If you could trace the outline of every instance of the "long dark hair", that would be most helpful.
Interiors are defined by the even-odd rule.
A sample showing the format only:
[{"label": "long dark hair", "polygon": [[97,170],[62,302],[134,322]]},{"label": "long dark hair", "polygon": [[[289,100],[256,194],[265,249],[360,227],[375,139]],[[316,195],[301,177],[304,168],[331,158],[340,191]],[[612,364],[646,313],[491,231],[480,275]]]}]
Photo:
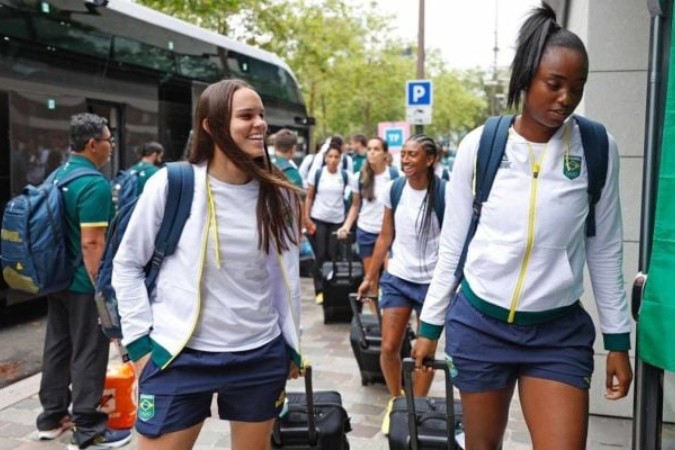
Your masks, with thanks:
[{"label": "long dark hair", "polygon": [[[375,191],[374,187],[375,173],[367,158],[366,157],[361,173],[361,185],[360,194],[362,199],[366,199],[372,202],[375,198]],[[380,142],[385,153],[388,153],[388,143],[383,139],[377,136],[370,139],[371,140],[377,140]]]},{"label": "long dark hair", "polygon": [[[259,248],[269,254],[272,247],[278,252],[289,249],[289,241],[297,246],[300,230],[300,225],[298,220],[300,208],[300,199],[296,189],[277,168],[272,165],[266,147],[263,156],[253,158],[235,144],[229,130],[232,117],[232,101],[235,91],[244,88],[253,89],[247,82],[232,79],[222,81],[209,85],[200,96],[197,105],[193,127],[193,138],[189,161],[194,164],[212,161],[217,146],[237,167],[258,181],[260,188],[257,204],[257,226],[259,237]],[[208,124],[209,132],[202,127],[205,119]]]},{"label": "long dark hair", "polygon": [[[416,227],[420,235],[419,243],[421,252],[425,251],[428,243],[432,220],[436,205],[436,197],[435,193],[440,181],[435,175],[433,163],[427,169],[428,186],[422,207],[418,213],[416,221]],[[434,140],[429,136],[422,134],[418,134],[409,138],[408,142],[413,141],[420,145],[427,155],[431,156],[435,162],[438,152],[438,148]]]},{"label": "long dark hair", "polygon": [[521,27],[518,35],[516,51],[511,66],[512,73],[510,80],[508,96],[508,107],[514,106],[518,108],[520,101],[521,93],[528,90],[536,74],[542,57],[547,49],[553,47],[562,47],[571,49],[580,53],[584,59],[586,68],[588,71],[588,56],[585,46],[579,37],[572,32],[564,29],[557,23],[555,11],[546,3],[542,1],[542,6],[534,9]]}]

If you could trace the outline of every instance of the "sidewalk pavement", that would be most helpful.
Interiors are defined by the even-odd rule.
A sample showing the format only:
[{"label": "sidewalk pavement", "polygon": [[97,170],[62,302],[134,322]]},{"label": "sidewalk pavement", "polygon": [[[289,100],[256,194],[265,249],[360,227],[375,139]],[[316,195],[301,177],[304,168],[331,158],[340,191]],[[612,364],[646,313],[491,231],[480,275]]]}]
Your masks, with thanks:
[{"label": "sidewalk pavement", "polygon": [[[303,352],[315,368],[314,387],[318,391],[324,389],[337,390],[342,394],[344,405],[350,417],[353,430],[348,436],[352,450],[388,450],[387,438],[379,432],[388,395],[384,385],[361,386],[359,373],[349,342],[349,325],[324,325],[321,307],[314,304],[311,280],[303,279],[303,309],[302,313],[303,335]],[[65,449],[72,435],[69,431],[55,441],[36,441],[35,420],[41,409],[37,396],[41,374],[37,374],[0,390],[0,450],[48,450]],[[588,448],[593,450],[608,449],[617,450],[630,449],[632,424],[630,420],[592,416],[590,420]],[[517,396],[513,402],[503,449],[508,450],[524,450],[532,448]],[[229,425],[216,419],[208,419],[195,446],[196,450],[216,449],[223,450],[230,449]],[[439,373],[432,386],[431,395],[442,395],[445,389]],[[304,388],[301,380],[293,380],[288,387],[288,391],[300,391]],[[124,449],[137,450],[136,438]],[[116,350],[111,350],[111,355],[117,356]],[[664,445],[664,450],[675,448]]]}]

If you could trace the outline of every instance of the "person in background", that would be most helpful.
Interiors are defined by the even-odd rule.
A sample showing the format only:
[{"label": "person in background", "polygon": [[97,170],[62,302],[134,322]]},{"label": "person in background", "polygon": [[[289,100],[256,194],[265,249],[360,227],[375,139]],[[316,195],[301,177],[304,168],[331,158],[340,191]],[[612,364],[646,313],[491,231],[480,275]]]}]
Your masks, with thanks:
[{"label": "person in background", "polygon": [[303,180],[305,189],[307,188],[307,180],[313,164],[315,157],[320,153],[323,146],[317,142],[313,153],[309,153],[305,155],[298,169],[299,173]]},{"label": "person in background", "polygon": [[367,146],[368,142],[366,136],[362,134],[355,134],[350,138],[350,143],[351,149],[350,156],[353,162],[353,172],[356,173],[360,172],[363,165],[367,158]]},{"label": "person in background", "polygon": [[274,148],[274,154],[272,157],[272,162],[286,177],[290,182],[300,189],[304,189],[304,185],[303,180],[293,160],[298,140],[295,133],[287,129],[282,129],[275,133]]},{"label": "person in background", "polygon": [[308,188],[305,200],[305,224],[315,255],[314,284],[317,304],[323,303],[323,283],[321,269],[323,263],[335,257],[335,249],[332,243],[332,236],[344,222],[345,215],[344,204],[344,195],[349,183],[349,177],[348,172],[340,168],[341,146],[336,142],[331,142],[329,148],[323,155],[327,159],[324,167],[319,166],[308,178]]},{"label": "person in background", "polygon": [[[107,429],[107,415],[98,409],[103,392],[109,356],[109,342],[99,326],[94,294],[99,264],[103,255],[107,227],[114,214],[111,187],[106,177],[92,174],[72,180],[62,191],[66,220],[67,243],[76,272],[68,289],[49,296],[45,340],[39,398],[43,410],[37,418],[38,438],[42,440],[56,439],[74,423],[73,433],[69,449],[94,449],[118,447],[130,442],[131,434],[127,431],[115,431]],[[93,114],[83,113],[72,117],[70,125],[70,137],[71,153],[66,163],[58,169],[55,175],[56,180],[79,168],[99,169],[109,161],[115,143],[105,119]],[[68,413],[72,401],[72,417]]]},{"label": "person in background", "polygon": [[[450,356],[454,383],[461,393],[467,449],[500,449],[508,419],[510,402],[517,384],[524,419],[536,449],[585,449],[588,428],[589,392],[594,364],[595,326],[582,304],[584,264],[588,265],[607,356],[604,377],[607,399],[616,400],[627,396],[633,376],[629,356],[631,321],[622,272],[622,223],[619,193],[619,153],[614,139],[608,134],[609,148],[607,178],[594,211],[595,235],[588,235],[586,228],[590,210],[586,153],[597,149],[583,149],[579,123],[571,115],[581,101],[588,75],[589,57],[580,37],[558,26],[553,8],[546,4],[535,9],[521,26],[514,58],[508,97],[509,107],[522,105],[521,113],[511,125],[503,158],[466,255],[462,281],[454,276],[472,218],[474,172],[482,128],[469,132],[460,145],[452,175],[449,202],[453,207],[453,220],[443,227],[439,259],[422,312],[420,332],[413,351],[418,371],[430,370],[423,365],[424,358],[434,357],[436,343],[445,324],[446,330],[446,354]],[[454,290],[461,281],[459,293]]]},{"label": "person in background", "polygon": [[128,170],[137,172],[137,179],[138,187],[137,191],[139,195],[143,190],[148,179],[158,171],[163,161],[164,151],[164,147],[158,142],[151,141],[142,145],[138,150],[141,159]]},{"label": "person in background", "polygon": [[[401,350],[411,315],[413,310],[419,315],[437,261],[441,221],[438,213],[440,204],[439,199],[448,192],[443,190],[444,183],[434,175],[434,165],[437,155],[437,147],[434,141],[426,135],[415,135],[407,140],[401,152],[402,167],[406,178],[392,183],[404,182],[397,205],[395,205],[392,196],[393,187],[383,190],[381,200],[384,205],[384,215],[381,231],[376,241],[370,265],[358,290],[358,297],[362,298],[372,293],[381,267],[390,250],[392,255],[380,283],[382,294],[380,305],[383,312],[380,362],[390,396],[382,428],[384,435],[389,433],[389,414],[393,406],[393,399],[401,394]],[[413,381],[413,391],[416,396],[425,396],[428,392],[434,373],[417,373]]]},{"label": "person in background", "polygon": [[346,149],[344,138],[340,135],[337,134],[327,139],[316,154],[311,163],[310,169],[308,171],[308,180],[310,175],[316,172],[319,167],[322,167],[326,164],[327,160],[325,156],[326,151],[331,147],[335,147],[339,149],[341,154],[340,157],[340,168],[346,171],[350,174],[354,172],[353,167],[353,162]]},{"label": "person in background", "polygon": [[442,179],[446,181],[450,181],[450,171],[442,163],[442,159],[443,155],[441,146],[437,144],[438,146],[438,153],[437,159],[434,165],[434,169],[435,175]]},{"label": "person in background", "polygon": [[[382,228],[385,209],[384,198],[390,186],[389,182],[399,176],[398,170],[386,164],[386,156],[388,152],[388,145],[382,138],[376,137],[367,141],[367,159],[360,172],[353,176],[350,181],[353,199],[348,215],[344,223],[337,231],[338,239],[345,239],[356,223],[356,240],[359,247],[359,253],[363,261],[364,273],[368,273],[372,260],[375,244]],[[371,280],[368,295],[377,297],[379,288],[379,270]]]},{"label": "person in background", "polygon": [[140,450],[192,449],[208,416],[216,393],[219,418],[230,422],[232,449],[269,449],[274,421],[284,405],[286,377],[297,377],[301,361],[299,353],[299,313],[300,299],[298,247],[301,203],[296,190],[271,163],[262,143],[267,129],[263,104],[257,92],[244,81],[228,79],[208,86],[200,96],[195,115],[193,148],[189,156],[195,184],[191,211],[174,254],[165,260],[158,275],[156,291],[147,295],[143,271],[153,252],[155,240],[167,202],[167,170],[162,170],[149,181],[131,217],[114,262],[112,282],[118,299],[125,346],[137,368],[140,411],[136,424]]}]

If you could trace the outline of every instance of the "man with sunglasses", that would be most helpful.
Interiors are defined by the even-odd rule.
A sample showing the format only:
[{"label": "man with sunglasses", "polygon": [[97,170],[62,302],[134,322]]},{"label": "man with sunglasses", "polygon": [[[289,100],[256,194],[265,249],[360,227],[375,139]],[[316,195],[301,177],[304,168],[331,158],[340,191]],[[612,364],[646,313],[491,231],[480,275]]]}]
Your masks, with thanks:
[{"label": "man with sunglasses", "polygon": [[[109,341],[101,331],[94,299],[94,291],[99,265],[105,246],[105,233],[114,213],[111,188],[108,180],[98,170],[109,161],[115,143],[105,119],[93,114],[83,113],[72,117],[70,127],[70,141],[71,153],[67,162],[56,170],[55,181],[79,170],[82,174],[61,188],[64,206],[68,248],[74,270],[73,278],[68,288],[49,296],[47,322],[43,359],[43,368],[39,397],[43,410],[37,419],[38,437],[42,440],[53,440],[74,425],[70,449],[94,449],[119,447],[130,440],[130,433],[107,430],[107,415],[98,410],[103,391],[109,354]],[[72,413],[67,410],[72,401]]]}]

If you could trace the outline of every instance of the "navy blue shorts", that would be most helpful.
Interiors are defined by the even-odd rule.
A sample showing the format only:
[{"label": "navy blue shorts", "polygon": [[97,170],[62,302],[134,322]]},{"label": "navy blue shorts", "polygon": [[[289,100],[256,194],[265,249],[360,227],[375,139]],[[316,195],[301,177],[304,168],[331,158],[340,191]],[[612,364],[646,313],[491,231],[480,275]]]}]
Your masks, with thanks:
[{"label": "navy blue shorts", "polygon": [[424,284],[414,283],[397,277],[392,275],[387,272],[382,277],[380,281],[380,286],[382,293],[379,306],[383,309],[398,307],[408,307],[414,309],[419,317],[420,312],[430,284]]},{"label": "navy blue shorts", "polygon": [[357,242],[359,249],[359,255],[363,258],[371,257],[374,251],[374,248],[379,234],[370,233],[363,230],[357,227],[356,232],[356,236]]},{"label": "navy blue shorts", "polygon": [[141,435],[152,438],[168,433],[185,429],[200,423],[210,416],[213,394],[217,393],[219,419],[246,422],[262,422],[276,417],[280,411],[285,398],[285,388],[290,362],[289,350],[282,335],[257,349],[238,352],[206,352],[189,349],[183,351],[162,371],[150,360],[145,367],[139,380],[139,397],[136,429]]},{"label": "navy blue shorts", "polygon": [[595,328],[591,318],[580,304],[566,315],[538,325],[512,325],[484,314],[471,305],[460,290],[454,297],[448,310],[446,322],[446,353],[452,360],[451,371],[454,383],[461,392],[481,392],[505,389],[512,386],[521,375],[557,381],[585,390],[589,389],[594,365],[594,352]]}]

